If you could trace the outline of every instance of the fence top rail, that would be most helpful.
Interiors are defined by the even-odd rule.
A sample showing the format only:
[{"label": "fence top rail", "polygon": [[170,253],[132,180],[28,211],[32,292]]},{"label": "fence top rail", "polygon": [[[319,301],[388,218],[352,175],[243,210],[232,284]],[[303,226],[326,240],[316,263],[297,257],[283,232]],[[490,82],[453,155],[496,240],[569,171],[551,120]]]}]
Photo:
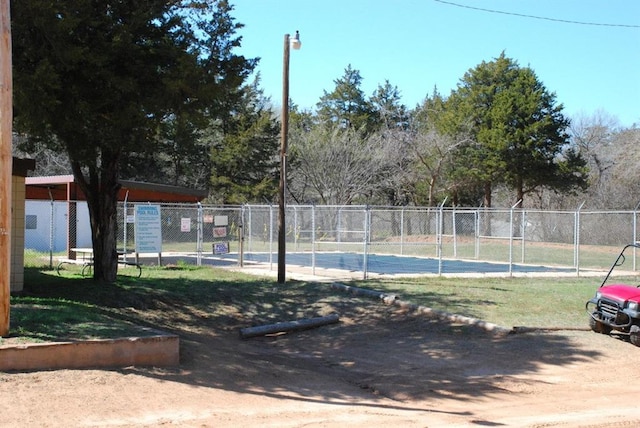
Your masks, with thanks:
[{"label": "fence top rail", "polygon": [[[302,204],[287,204],[286,209],[291,210],[315,210],[322,211],[326,210],[350,212],[363,211],[377,211],[415,213],[431,212],[458,213],[513,213],[536,214],[578,214],[584,215],[607,214],[623,214],[636,215],[640,213],[639,209],[591,210],[523,208],[488,207],[438,207],[416,206],[394,206],[360,205],[324,205]],[[254,204],[236,205],[189,203],[163,203],[153,203],[168,208],[201,208],[205,210],[231,210],[235,211],[250,210],[277,210],[277,204]],[[81,203],[86,201],[52,201],[56,204]],[[126,202],[127,206],[146,204],[146,202]],[[119,201],[118,206],[124,206],[125,202]],[[38,202],[51,203],[51,201],[35,201]]]}]

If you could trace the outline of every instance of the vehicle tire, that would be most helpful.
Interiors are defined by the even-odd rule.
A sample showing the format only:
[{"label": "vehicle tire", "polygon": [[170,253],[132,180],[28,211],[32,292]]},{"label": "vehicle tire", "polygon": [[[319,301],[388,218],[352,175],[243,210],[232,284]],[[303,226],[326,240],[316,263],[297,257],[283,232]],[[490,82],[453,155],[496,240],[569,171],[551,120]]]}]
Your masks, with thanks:
[{"label": "vehicle tire", "polygon": [[[589,319],[589,325],[592,331],[603,334],[608,334],[611,332],[612,328],[603,323],[599,321],[598,321],[591,316]],[[640,341],[640,336],[639,339]]]},{"label": "vehicle tire", "polygon": [[640,346],[640,326],[636,325],[632,325],[630,328],[630,340],[632,344],[636,346]]}]

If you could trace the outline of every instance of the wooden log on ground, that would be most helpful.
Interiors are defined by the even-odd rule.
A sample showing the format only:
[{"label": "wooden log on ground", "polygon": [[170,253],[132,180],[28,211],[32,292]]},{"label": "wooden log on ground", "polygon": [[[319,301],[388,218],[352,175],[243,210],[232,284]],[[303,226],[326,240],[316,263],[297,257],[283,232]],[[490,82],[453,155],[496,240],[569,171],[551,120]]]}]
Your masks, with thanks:
[{"label": "wooden log on ground", "polygon": [[339,316],[336,314],[326,316],[311,318],[265,325],[244,328],[240,330],[240,335],[243,339],[271,334],[301,330],[322,326],[339,322]]}]

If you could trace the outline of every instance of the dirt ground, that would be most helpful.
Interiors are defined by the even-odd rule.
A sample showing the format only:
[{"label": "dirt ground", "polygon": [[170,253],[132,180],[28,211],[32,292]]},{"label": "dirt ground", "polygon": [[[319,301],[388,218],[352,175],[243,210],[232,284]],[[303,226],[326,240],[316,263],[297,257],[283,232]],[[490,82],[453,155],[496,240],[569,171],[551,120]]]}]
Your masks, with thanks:
[{"label": "dirt ground", "polygon": [[300,332],[242,340],[234,329],[187,334],[182,337],[180,368],[132,368],[116,370],[66,370],[0,374],[0,426],[23,427],[142,427],[169,426],[192,427],[384,427],[516,426],[527,427],[609,427],[640,426],[640,412],[636,403],[640,387],[637,379],[639,350],[625,340],[584,331],[527,333],[495,337],[475,328],[461,328],[381,306],[378,310],[354,310],[336,324]]},{"label": "dirt ground", "polygon": [[640,350],[622,338],[602,335],[586,331],[542,331],[496,336],[476,327],[452,325],[370,300],[344,298],[317,314],[339,313],[340,322],[309,330],[241,340],[239,331],[243,326],[231,317],[225,322],[194,311],[171,314],[147,310],[150,319],[197,320],[191,327],[175,327],[181,341],[181,366],[173,368],[129,368],[114,370],[63,370],[20,373],[0,373],[0,427],[18,427],[390,427],[625,427],[640,426],[638,367]]}]

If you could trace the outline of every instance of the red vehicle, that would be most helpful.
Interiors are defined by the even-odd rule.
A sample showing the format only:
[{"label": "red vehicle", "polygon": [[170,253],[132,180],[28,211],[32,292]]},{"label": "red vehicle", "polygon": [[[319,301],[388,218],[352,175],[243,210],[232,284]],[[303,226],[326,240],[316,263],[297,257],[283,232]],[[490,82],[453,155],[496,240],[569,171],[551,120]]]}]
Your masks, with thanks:
[{"label": "red vehicle", "polygon": [[619,283],[606,285],[614,269],[623,265],[625,261],[625,250],[632,248],[640,248],[640,244],[630,244],[625,246],[612,266],[593,298],[586,302],[586,309],[590,316],[589,325],[594,332],[608,334],[614,331],[619,334],[628,335],[632,344],[640,347],[640,286]]}]

